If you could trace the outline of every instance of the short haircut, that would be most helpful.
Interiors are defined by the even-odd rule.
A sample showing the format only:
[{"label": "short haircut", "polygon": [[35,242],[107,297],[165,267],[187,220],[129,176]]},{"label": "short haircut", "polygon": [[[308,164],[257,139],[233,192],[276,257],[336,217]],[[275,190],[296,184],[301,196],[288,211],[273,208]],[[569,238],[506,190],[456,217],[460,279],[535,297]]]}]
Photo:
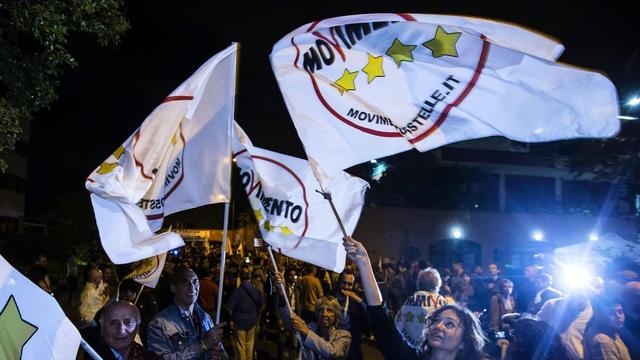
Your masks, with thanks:
[{"label": "short haircut", "polygon": [[505,279],[502,279],[499,283],[499,287],[501,287],[505,285],[505,284],[509,284],[513,286],[514,285],[513,281],[512,281],[509,279],[503,278]]},{"label": "short haircut", "polygon": [[419,273],[416,282],[417,289],[420,290],[432,292],[438,292],[442,284],[442,281],[439,273],[436,269],[432,268],[426,268]]},{"label": "short haircut", "polygon": [[242,270],[241,270],[239,274],[240,280],[245,281],[250,280],[251,278],[251,273],[248,271],[244,269]]},{"label": "short haircut", "polygon": [[185,275],[189,274],[193,274],[197,276],[197,275],[191,268],[184,266],[179,266],[174,269],[173,275],[171,281],[171,285],[177,285],[178,281],[182,279]]}]

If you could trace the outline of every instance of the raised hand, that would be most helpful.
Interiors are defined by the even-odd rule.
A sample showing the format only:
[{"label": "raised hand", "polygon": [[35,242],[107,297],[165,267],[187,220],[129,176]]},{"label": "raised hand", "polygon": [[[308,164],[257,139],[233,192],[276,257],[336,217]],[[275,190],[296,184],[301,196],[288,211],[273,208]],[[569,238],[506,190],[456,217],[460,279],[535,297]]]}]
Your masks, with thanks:
[{"label": "raised hand", "polygon": [[368,254],[362,243],[359,242],[350,237],[343,237],[343,244],[348,257],[353,261],[357,263],[369,260]]}]

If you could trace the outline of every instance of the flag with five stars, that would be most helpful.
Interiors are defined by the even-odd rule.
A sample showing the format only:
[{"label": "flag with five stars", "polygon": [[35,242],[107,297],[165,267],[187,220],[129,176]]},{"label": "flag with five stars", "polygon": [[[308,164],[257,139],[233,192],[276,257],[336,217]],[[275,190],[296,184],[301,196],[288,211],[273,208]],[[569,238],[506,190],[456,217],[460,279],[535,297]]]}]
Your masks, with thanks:
[{"label": "flag with five stars", "polygon": [[24,276],[9,264],[4,258],[0,255],[0,359],[75,359],[81,340],[79,332],[67,317],[54,298]]},{"label": "flag with five stars", "polygon": [[133,262],[166,252],[185,244],[179,235],[171,232],[155,235],[155,231],[159,230],[166,215],[203,205],[230,201],[230,187],[231,125],[234,109],[237,45],[233,44],[211,58],[167,97],[162,102],[124,143],[89,175],[85,185],[90,192],[102,245],[112,262],[117,264]]},{"label": "flag with five stars", "polygon": [[[236,125],[238,136],[234,144],[234,160],[240,171],[240,178],[258,223],[263,239],[277,251],[285,255],[337,272],[342,272],[347,257],[342,242],[343,235],[327,200],[318,192],[320,185],[312,172],[308,162],[302,159],[254,147],[241,129]],[[364,202],[364,194],[369,185],[363,180],[343,172],[335,176],[324,190],[330,192],[337,211],[343,222],[346,232],[351,235],[358,221]]]},{"label": "flag with five stars", "polygon": [[614,136],[619,130],[617,94],[613,84],[603,75],[555,63],[564,48],[556,41],[513,25],[482,19],[454,16],[407,14],[369,14],[348,16],[317,21],[294,30],[274,45],[271,55],[272,67],[289,111],[310,160],[326,175],[362,162],[414,148],[424,151],[462,140],[498,135],[525,142],[538,142],[570,138]]}]

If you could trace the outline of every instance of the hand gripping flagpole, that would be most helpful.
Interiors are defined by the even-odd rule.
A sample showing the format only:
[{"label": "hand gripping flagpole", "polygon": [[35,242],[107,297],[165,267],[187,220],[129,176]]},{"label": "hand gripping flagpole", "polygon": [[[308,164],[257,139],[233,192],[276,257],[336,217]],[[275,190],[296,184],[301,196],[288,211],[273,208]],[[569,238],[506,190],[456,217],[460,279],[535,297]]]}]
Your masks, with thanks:
[{"label": "hand gripping flagpole", "polygon": [[315,191],[322,195],[324,199],[328,201],[337,221],[342,232],[344,237],[348,237],[348,235],[346,231],[342,221],[332,200],[331,193],[318,190]]}]

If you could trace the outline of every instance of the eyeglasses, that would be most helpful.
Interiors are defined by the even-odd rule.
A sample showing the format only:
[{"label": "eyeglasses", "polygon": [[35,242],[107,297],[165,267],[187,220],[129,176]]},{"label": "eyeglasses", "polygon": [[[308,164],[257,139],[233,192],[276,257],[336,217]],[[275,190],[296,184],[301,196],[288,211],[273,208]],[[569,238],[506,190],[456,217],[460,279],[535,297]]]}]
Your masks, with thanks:
[{"label": "eyeglasses", "polygon": [[437,318],[433,319],[429,319],[428,322],[427,327],[432,328],[437,326],[441,323],[444,324],[445,328],[448,329],[453,329],[462,328],[462,324],[452,319],[446,318],[444,319]]}]

